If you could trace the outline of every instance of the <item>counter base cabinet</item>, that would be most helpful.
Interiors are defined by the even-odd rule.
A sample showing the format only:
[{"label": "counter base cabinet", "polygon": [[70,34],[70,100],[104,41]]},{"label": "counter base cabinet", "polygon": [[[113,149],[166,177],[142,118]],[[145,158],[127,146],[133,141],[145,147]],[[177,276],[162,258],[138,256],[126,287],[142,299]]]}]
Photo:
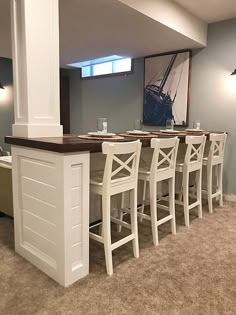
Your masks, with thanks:
[{"label": "counter base cabinet", "polygon": [[65,154],[29,148],[25,148],[17,146],[12,146],[13,168],[13,190],[15,238],[15,248],[17,252],[60,284],[65,287],[73,283],[88,274],[89,270],[89,233],[88,235],[89,224],[89,153],[87,152]]}]

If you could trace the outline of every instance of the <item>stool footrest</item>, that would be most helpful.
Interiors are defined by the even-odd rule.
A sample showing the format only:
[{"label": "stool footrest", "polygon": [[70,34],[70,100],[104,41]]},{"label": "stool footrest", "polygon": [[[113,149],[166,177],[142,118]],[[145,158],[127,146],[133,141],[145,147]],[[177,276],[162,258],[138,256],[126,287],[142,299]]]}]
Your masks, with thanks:
[{"label": "stool footrest", "polygon": [[[197,201],[193,203],[188,205],[188,210],[190,210],[195,207],[200,205],[200,201]],[[178,205],[184,206],[183,205],[184,203],[182,201],[176,200],[175,199],[175,203]]]},{"label": "stool footrest", "polygon": [[138,212],[137,215],[142,218],[150,221],[151,220],[151,216],[143,213]]},{"label": "stool footrest", "polygon": [[211,197],[212,199],[220,195],[221,195],[222,192],[221,191],[217,191],[217,192],[211,195]]},{"label": "stool footrest", "polygon": [[162,210],[170,212],[169,207],[165,205],[161,204],[158,204],[157,207],[158,208]]},{"label": "stool footrest", "polygon": [[104,237],[101,236],[92,232],[89,232],[89,237],[92,239],[97,241],[101,243],[104,243]]},{"label": "stool footrest", "polygon": [[91,229],[97,226],[100,226],[102,223],[102,221],[95,223],[89,226],[89,229]]},{"label": "stool footrest", "polygon": [[111,221],[116,224],[123,226],[123,227],[128,229],[131,230],[131,225],[128,223],[124,221],[118,219],[114,217],[111,217]]},{"label": "stool footrest", "polygon": [[134,234],[131,234],[127,236],[116,242],[111,245],[111,250],[113,250],[121,246],[134,239],[134,237],[135,239]]},{"label": "stool footrest", "polygon": [[189,205],[188,209],[190,210],[194,208],[195,207],[200,205],[200,201],[197,201],[193,203],[194,204]]},{"label": "stool footrest", "polygon": [[156,224],[158,226],[172,219],[173,219],[173,215],[171,214],[157,221]]}]

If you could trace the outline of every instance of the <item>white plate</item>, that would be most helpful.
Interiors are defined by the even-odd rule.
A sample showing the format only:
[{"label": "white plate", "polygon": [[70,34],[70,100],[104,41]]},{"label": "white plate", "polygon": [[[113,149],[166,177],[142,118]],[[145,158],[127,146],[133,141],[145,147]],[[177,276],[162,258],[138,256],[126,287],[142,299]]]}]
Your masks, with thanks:
[{"label": "white plate", "polygon": [[137,130],[133,130],[131,131],[125,131],[129,134],[138,135],[146,135],[151,133],[147,131]]},{"label": "white plate", "polygon": [[88,132],[88,135],[96,137],[111,137],[117,135],[114,133],[108,133],[94,132]]},{"label": "white plate", "polygon": [[201,132],[205,130],[201,129],[193,129],[189,128],[184,130],[194,132]]},{"label": "white plate", "polygon": [[169,133],[177,133],[181,132],[181,131],[170,129],[166,129],[164,130],[160,130],[160,132]]}]

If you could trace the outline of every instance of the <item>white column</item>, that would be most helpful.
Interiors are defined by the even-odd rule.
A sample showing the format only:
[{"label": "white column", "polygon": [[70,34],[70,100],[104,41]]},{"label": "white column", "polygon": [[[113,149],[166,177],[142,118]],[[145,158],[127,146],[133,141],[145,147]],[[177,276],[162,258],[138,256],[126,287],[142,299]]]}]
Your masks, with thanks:
[{"label": "white column", "polygon": [[88,274],[89,270],[89,157],[89,153],[87,152],[64,154],[45,151],[35,149],[12,146],[13,168],[13,189],[14,211],[15,239],[15,248],[17,252],[52,278],[65,287],[78,280]]},{"label": "white column", "polygon": [[11,0],[12,26],[12,42],[15,98],[14,96],[15,120],[13,127],[13,136],[27,137],[62,136],[63,132],[60,123],[59,88],[59,25],[58,0]]},{"label": "white column", "polygon": [[[15,234],[15,247],[16,251],[63,286],[67,286],[88,274],[89,268],[89,152],[63,154],[17,146],[13,146],[12,150],[13,166],[12,164],[13,180],[14,218]],[[58,0],[11,0],[13,57],[15,102],[15,123],[13,127],[13,136],[32,138],[39,137],[53,137],[62,136],[62,127],[60,125],[59,86],[59,27]]]}]

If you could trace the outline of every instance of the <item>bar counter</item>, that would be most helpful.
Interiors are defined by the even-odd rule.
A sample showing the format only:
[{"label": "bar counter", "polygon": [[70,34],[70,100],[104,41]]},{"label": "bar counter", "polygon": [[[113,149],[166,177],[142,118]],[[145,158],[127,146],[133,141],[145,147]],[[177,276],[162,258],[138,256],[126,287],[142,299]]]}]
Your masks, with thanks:
[{"label": "bar counter", "polygon": [[[13,186],[14,217],[15,235],[15,250],[22,256],[60,284],[66,287],[85,276],[89,273],[89,215],[90,205],[96,205],[90,198],[89,182],[90,178],[90,168],[98,167],[101,155],[102,142],[114,139],[95,140],[91,139],[81,139],[74,135],[65,135],[64,137],[50,138],[40,138],[34,139],[15,137],[5,137],[5,142],[12,145],[12,164]],[[132,141],[140,138],[145,151],[149,150],[151,137],[135,136],[123,137],[120,141]],[[158,134],[153,137],[169,137],[178,136],[183,143],[187,134],[182,132],[178,134]],[[204,134],[209,135],[209,131]]]},{"label": "bar counter", "polygon": [[[76,135],[65,135],[62,137],[47,137],[31,139],[27,138],[22,138],[9,136],[5,137],[5,142],[9,144],[49,151],[61,153],[67,153],[88,151],[92,153],[93,152],[102,152],[102,143],[105,141],[133,141],[137,139],[140,139],[144,148],[150,146],[150,141],[151,137],[144,137],[134,136],[130,137],[128,136],[123,139],[119,140],[114,140],[111,138],[104,138],[104,140],[94,140],[91,136],[91,139],[81,139]],[[157,135],[153,135],[153,137],[160,138],[174,137],[176,136],[180,138],[180,142],[184,142],[185,136],[188,135],[200,135],[204,134],[207,136],[211,133],[206,131],[202,132],[197,132],[197,133],[181,131],[180,133],[173,133],[173,135],[169,134],[161,133],[161,132]]]}]

